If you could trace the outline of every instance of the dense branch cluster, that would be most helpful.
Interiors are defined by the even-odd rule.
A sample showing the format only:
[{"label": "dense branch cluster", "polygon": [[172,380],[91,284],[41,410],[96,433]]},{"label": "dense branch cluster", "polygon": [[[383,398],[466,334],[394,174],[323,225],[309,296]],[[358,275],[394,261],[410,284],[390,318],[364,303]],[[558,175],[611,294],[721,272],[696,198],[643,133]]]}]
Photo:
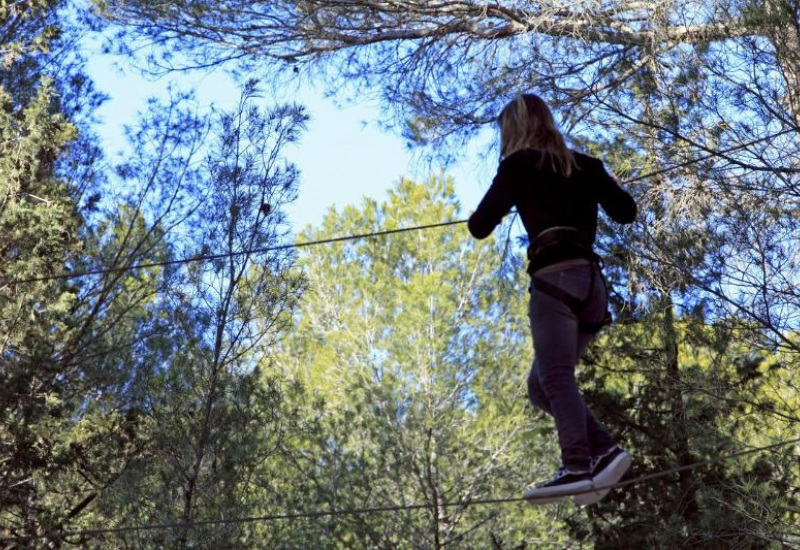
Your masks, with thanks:
[{"label": "dense branch cluster", "polygon": [[623,2],[613,5],[595,0],[583,0],[579,2],[509,2],[455,1],[312,0],[297,2],[204,2],[156,4],[132,1],[114,1],[102,3],[109,15],[120,22],[137,25],[155,39],[162,41],[188,37],[262,56],[293,60],[350,47],[400,40],[421,40],[451,36],[461,40],[501,39],[526,34],[539,34],[607,44],[672,46],[679,43],[701,43],[743,35],[750,32],[739,17],[714,22],[695,2]]}]

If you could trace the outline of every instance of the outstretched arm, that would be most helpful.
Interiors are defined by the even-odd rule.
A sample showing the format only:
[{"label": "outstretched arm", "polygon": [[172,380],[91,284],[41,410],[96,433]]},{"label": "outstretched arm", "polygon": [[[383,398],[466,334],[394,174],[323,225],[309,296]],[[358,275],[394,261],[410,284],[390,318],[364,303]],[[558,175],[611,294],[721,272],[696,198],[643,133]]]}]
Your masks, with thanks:
[{"label": "outstretched arm", "polygon": [[597,164],[594,168],[597,173],[597,180],[599,191],[598,202],[611,219],[619,223],[626,224],[632,223],[635,220],[637,212],[637,206],[632,196],[620,187],[616,179],[611,176],[606,170],[601,160],[596,160]]},{"label": "outstretched arm", "polygon": [[500,163],[497,173],[493,180],[492,184],[475,211],[468,220],[468,227],[471,234],[479,240],[489,236],[505,215],[509,213],[514,203],[511,159],[507,158]]}]

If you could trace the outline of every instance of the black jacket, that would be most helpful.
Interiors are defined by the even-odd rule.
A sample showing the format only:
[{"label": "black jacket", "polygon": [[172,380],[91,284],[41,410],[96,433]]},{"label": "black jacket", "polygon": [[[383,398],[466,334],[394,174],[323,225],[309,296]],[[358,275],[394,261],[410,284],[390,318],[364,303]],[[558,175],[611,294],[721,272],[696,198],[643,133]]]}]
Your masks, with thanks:
[{"label": "black jacket", "polygon": [[[533,149],[527,149],[516,152],[502,160],[491,186],[470,218],[468,225],[471,234],[479,239],[489,236],[502,219],[512,208],[516,208],[531,241],[544,230],[557,226],[566,226],[576,228],[588,244],[594,243],[597,227],[598,205],[602,206],[611,219],[619,223],[630,223],[635,219],[637,210],[634,199],[608,174],[600,160],[580,153],[574,153],[577,166],[569,178],[564,177],[552,169],[550,158],[545,158],[540,169],[538,164],[545,152]],[[528,272],[532,272],[554,262],[581,256],[572,250],[564,249],[533,260]]]}]

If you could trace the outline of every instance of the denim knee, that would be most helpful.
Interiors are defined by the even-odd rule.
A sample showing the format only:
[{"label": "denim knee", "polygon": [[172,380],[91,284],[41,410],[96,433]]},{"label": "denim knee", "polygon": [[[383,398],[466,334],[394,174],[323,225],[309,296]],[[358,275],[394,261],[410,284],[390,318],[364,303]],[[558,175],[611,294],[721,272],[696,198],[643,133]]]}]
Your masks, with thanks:
[{"label": "denim knee", "polygon": [[540,384],[537,373],[531,372],[528,377],[527,383],[528,385],[528,395],[529,399],[534,406],[546,412],[550,412],[549,402]]},{"label": "denim knee", "polygon": [[576,386],[574,370],[574,366],[570,365],[564,365],[558,366],[554,365],[549,368],[540,370],[538,379],[540,390],[548,400],[552,400],[556,396],[562,393],[566,390]]}]

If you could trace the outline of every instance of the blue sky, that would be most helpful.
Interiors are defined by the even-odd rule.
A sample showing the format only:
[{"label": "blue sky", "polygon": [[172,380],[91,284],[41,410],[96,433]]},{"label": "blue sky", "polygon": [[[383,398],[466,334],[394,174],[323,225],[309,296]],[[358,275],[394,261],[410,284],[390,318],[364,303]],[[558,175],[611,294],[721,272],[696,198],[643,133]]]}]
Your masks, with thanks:
[{"label": "blue sky", "polygon": [[[265,99],[265,103],[293,100],[304,105],[311,116],[311,121],[299,144],[285,150],[285,154],[301,171],[299,198],[286,209],[294,232],[320,224],[325,212],[331,207],[359,203],[363,196],[381,200],[389,188],[404,176],[422,181],[440,172],[440,168],[423,160],[420,151],[409,151],[402,139],[379,128],[380,113],[376,105],[367,102],[336,106],[334,101],[325,97],[322,89],[307,85],[297,93],[293,90],[280,97]],[[124,150],[123,126],[135,123],[138,111],[143,110],[147,99],[154,96],[164,97],[171,79],[181,88],[194,90],[201,104],[213,103],[222,108],[234,106],[240,94],[239,89],[221,69],[211,73],[184,73],[156,80],[145,78],[120,58],[100,53],[98,49],[87,43],[88,69],[98,88],[108,95],[109,99],[97,113],[102,123],[98,129],[105,151],[111,155]],[[464,217],[474,208],[491,181],[497,164],[480,160],[478,153],[480,145],[476,144],[472,155],[468,152],[445,173],[453,176]]]}]

